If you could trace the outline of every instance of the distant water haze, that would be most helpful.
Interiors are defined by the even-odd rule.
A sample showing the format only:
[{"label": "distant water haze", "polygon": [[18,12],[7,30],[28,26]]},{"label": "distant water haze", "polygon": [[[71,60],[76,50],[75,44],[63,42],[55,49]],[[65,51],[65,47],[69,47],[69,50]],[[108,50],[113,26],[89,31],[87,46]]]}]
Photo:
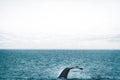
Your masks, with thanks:
[{"label": "distant water haze", "polygon": [[120,1],[118,0],[66,0],[27,0],[23,1],[17,0],[1,0],[0,3],[0,49],[120,49],[120,14]]}]

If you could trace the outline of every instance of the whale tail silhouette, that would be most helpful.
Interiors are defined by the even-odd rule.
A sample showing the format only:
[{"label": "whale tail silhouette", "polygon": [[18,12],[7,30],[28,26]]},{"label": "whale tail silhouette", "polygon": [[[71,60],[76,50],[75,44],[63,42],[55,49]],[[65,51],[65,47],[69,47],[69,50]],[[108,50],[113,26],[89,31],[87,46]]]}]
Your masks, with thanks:
[{"label": "whale tail silhouette", "polygon": [[64,69],[58,77],[60,79],[67,79],[68,74],[71,69],[77,68],[81,70],[83,70],[83,68],[79,68],[78,66],[74,67],[69,67]]}]

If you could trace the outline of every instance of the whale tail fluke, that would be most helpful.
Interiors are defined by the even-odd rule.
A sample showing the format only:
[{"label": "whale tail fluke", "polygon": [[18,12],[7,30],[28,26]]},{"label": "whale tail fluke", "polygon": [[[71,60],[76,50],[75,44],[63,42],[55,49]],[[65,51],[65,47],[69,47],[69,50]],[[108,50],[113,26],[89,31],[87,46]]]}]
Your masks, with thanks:
[{"label": "whale tail fluke", "polygon": [[83,70],[83,68],[79,68],[78,66],[74,67],[69,67],[64,69],[58,77],[59,79],[66,80],[69,72],[70,70],[76,68],[82,70]]}]

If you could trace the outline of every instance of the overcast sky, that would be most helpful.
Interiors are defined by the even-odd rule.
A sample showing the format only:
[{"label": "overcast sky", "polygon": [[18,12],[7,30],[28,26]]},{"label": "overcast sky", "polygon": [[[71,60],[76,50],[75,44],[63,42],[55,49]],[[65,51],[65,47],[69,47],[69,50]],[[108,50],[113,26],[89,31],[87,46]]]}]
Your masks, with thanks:
[{"label": "overcast sky", "polygon": [[0,0],[0,48],[3,49],[120,49],[120,0]]}]

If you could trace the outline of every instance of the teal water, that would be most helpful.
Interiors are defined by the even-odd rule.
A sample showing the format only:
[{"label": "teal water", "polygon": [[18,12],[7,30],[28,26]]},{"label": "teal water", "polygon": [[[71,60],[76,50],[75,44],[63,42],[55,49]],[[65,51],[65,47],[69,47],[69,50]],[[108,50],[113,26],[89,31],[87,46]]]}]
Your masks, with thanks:
[{"label": "teal water", "polygon": [[71,70],[68,76],[68,80],[120,80],[120,50],[0,50],[0,80],[57,80],[58,75],[59,75],[64,68],[74,66],[78,66],[83,68],[85,69],[81,71],[77,70]]}]

